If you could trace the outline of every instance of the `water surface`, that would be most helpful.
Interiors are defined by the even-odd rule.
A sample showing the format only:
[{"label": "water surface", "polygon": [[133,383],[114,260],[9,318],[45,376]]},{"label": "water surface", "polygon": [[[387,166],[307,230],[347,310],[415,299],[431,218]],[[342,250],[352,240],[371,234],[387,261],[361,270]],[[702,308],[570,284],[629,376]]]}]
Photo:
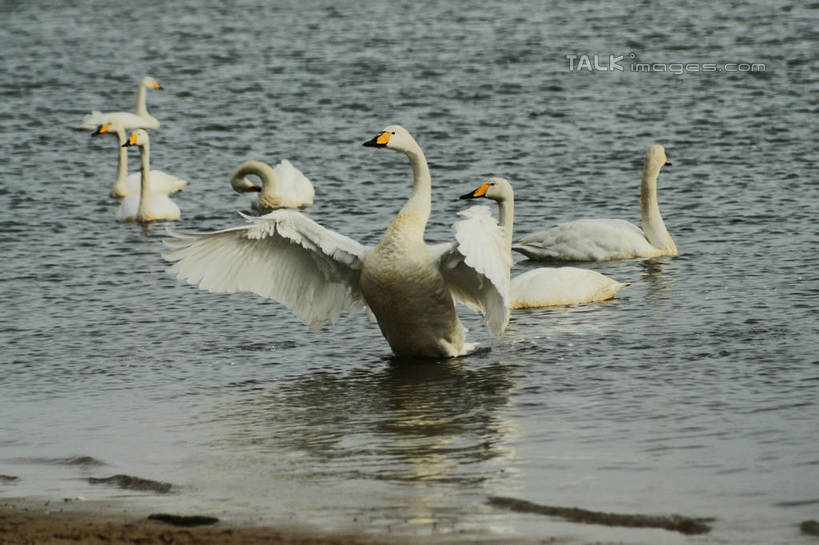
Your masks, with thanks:
[{"label": "water surface", "polygon": [[[817,394],[818,194],[815,126],[817,114],[816,8],[792,4],[743,3],[732,6],[730,18],[697,3],[669,2],[631,9],[609,1],[547,7],[537,2],[419,5],[342,2],[310,4],[197,1],[183,5],[90,3],[57,8],[45,3],[3,3],[0,121],[2,235],[0,338],[0,473],[21,479],[0,484],[0,496],[112,499],[257,523],[425,537],[436,543],[478,538],[513,543],[552,536],[637,543],[808,543],[797,523],[818,517]],[[492,174],[508,177],[517,191],[516,228],[519,235],[582,216],[639,220],[639,177],[646,148],[661,142],[674,164],[660,175],[659,204],[680,256],[582,265],[633,284],[610,303],[514,313],[505,337],[493,340],[477,316],[462,308],[460,316],[484,350],[468,358],[430,363],[394,361],[376,326],[358,313],[311,333],[282,305],[248,294],[219,295],[200,291],[165,274],[160,252],[165,227],[116,223],[108,191],[115,175],[115,140],[69,131],[90,109],[132,109],[137,80],[149,73],[166,88],[148,95],[148,110],[163,123],[152,135],[152,166],[188,178],[192,185],[176,198],[186,230],[236,226],[250,202],[229,190],[228,175],[242,160],[290,158],[316,186],[316,203],[305,214],[365,244],[373,244],[410,192],[410,167],[401,155],[360,146],[388,124],[401,123],[416,136],[432,167],[434,197],[428,240],[447,241],[462,195]],[[540,516],[510,513],[487,505],[489,495],[604,511],[717,517],[710,535],[687,537],[659,530],[622,530],[575,525]],[[631,59],[654,63],[764,63],[765,71],[704,73],[632,72]],[[118,472],[174,483],[178,492],[164,497],[91,485],[85,480]],[[569,71],[568,55],[624,56],[623,72]],[[513,274],[539,265],[520,260]],[[76,457],[92,457],[101,464],[77,463]]]}]

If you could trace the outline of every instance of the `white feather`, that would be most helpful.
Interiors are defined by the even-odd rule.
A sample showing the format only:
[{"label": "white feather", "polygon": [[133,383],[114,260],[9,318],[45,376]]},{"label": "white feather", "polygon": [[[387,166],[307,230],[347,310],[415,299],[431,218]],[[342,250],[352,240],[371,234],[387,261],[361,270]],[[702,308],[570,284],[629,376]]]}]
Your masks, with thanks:
[{"label": "white feather", "polygon": [[[415,175],[412,195],[373,249],[322,227],[299,212],[281,209],[257,218],[246,217],[248,225],[209,233],[195,234],[174,233],[178,240],[168,241],[164,258],[175,263],[167,269],[176,276],[204,289],[217,292],[249,291],[285,304],[313,329],[335,319],[344,311],[362,307],[372,313],[395,355],[417,357],[454,357],[469,353],[476,345],[465,342],[466,330],[456,314],[453,297],[484,313],[491,333],[501,335],[508,321],[510,255],[505,235],[486,208],[470,210],[454,226],[456,243],[429,247],[422,238],[431,208],[431,182],[424,154],[409,133],[400,126],[390,126],[368,144],[404,152],[410,160]],[[232,179],[233,188],[240,192],[248,183],[238,170]]]},{"label": "white feather", "polygon": [[115,121],[121,124],[126,130],[140,129],[151,129],[159,127],[160,122],[148,113],[146,105],[146,91],[149,89],[161,89],[161,86],[151,76],[146,76],[138,83],[136,110],[134,113],[121,111],[113,112],[106,112],[94,111],[83,119],[81,123],[75,127],[75,129],[92,131],[96,130],[98,126],[104,123]]},{"label": "white feather", "polygon": [[611,298],[622,288],[631,284],[618,282],[607,276],[591,270],[574,267],[561,267],[557,268],[541,267],[518,275],[511,280],[511,294],[510,309],[517,309],[576,304],[603,301]]},{"label": "white feather", "polygon": [[455,244],[441,246],[440,268],[448,287],[456,299],[484,315],[491,333],[496,336],[500,336],[508,323],[511,257],[502,231],[487,206],[474,206],[459,213],[464,219],[453,225],[456,240]]},{"label": "white feather", "polygon": [[[283,208],[293,208],[312,205],[314,197],[314,189],[308,178],[287,159],[283,160],[273,168],[265,162],[253,160],[241,163],[233,172],[230,182],[234,190],[241,193],[252,191],[258,191],[258,197],[252,203],[253,208],[260,210],[267,211]],[[257,185],[249,180],[247,176],[257,176],[261,181],[261,186]]]},{"label": "white feather", "polygon": [[629,258],[639,255],[650,255],[658,251],[649,243],[641,229],[627,221],[618,219],[581,219],[561,224],[545,231],[523,237],[512,249],[533,259],[571,261],[596,261]]},{"label": "white feather", "polygon": [[[594,271],[570,267],[561,268],[545,268],[529,271],[512,279],[510,285],[510,308],[515,309],[584,303],[612,298],[622,287],[628,286]],[[484,198],[496,201],[499,208],[499,218],[504,236],[503,247],[510,259],[504,266],[512,267],[510,247],[514,228],[514,192],[509,181],[504,178],[494,177],[489,179],[475,190],[462,196],[461,199]]]},{"label": "white feather", "polygon": [[676,245],[668,232],[661,216],[657,200],[657,179],[663,165],[670,165],[663,146],[655,144],[650,147],[645,157],[641,185],[641,229],[627,221],[616,219],[583,219],[564,223],[550,229],[528,235],[511,249],[521,253],[532,259],[572,261],[595,261],[669,255],[677,255]]},{"label": "white feather", "polygon": [[366,306],[357,285],[366,248],[353,240],[321,226],[296,211],[280,210],[257,218],[245,216],[249,223],[243,226],[207,233],[182,233],[168,230],[179,240],[165,242],[168,249],[163,255],[168,261],[177,262],[167,270],[177,277],[208,291],[229,293],[246,290],[276,300],[290,308],[306,325],[315,330],[328,321],[333,322],[344,311]]}]

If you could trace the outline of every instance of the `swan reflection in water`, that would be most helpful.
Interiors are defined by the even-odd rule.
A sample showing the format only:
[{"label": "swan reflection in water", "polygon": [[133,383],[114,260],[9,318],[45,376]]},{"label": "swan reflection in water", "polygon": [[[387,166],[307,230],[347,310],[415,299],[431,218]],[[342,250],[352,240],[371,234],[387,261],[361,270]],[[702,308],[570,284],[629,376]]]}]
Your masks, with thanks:
[{"label": "swan reflection in water", "polygon": [[497,362],[478,368],[479,353],[466,365],[459,359],[439,361],[393,362],[382,369],[360,368],[347,373],[323,371],[302,374],[289,381],[263,384],[253,381],[233,385],[239,393],[238,399],[214,409],[218,414],[206,415],[206,427],[218,422],[218,434],[210,443],[212,447],[241,453],[254,459],[262,459],[275,479],[334,483],[354,481],[381,482],[374,489],[393,498],[395,504],[386,506],[397,518],[419,524],[440,521],[447,516],[458,518],[457,512],[446,516],[437,511],[442,498],[457,490],[458,495],[475,495],[473,501],[482,503],[489,492],[486,487],[503,473],[502,468],[516,455],[508,443],[518,435],[515,424],[501,416],[516,386],[506,366]]}]

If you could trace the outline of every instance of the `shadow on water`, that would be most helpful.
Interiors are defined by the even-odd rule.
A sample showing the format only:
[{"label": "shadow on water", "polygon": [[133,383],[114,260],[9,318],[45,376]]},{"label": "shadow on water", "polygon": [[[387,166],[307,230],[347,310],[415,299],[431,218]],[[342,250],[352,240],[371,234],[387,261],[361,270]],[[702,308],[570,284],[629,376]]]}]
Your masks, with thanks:
[{"label": "shadow on water", "polygon": [[488,478],[481,463],[506,454],[499,445],[511,426],[497,414],[508,402],[513,383],[504,365],[494,364],[475,369],[456,359],[438,362],[393,360],[387,367],[378,370],[360,369],[341,375],[330,372],[320,372],[297,376],[288,381],[262,385],[255,384],[232,401],[215,409],[219,413],[207,415],[206,419],[220,422],[219,436],[214,440],[224,448],[278,454],[269,460],[288,460],[278,470],[291,474],[295,471],[313,475],[378,480],[396,483],[428,482],[466,485],[479,483]]}]

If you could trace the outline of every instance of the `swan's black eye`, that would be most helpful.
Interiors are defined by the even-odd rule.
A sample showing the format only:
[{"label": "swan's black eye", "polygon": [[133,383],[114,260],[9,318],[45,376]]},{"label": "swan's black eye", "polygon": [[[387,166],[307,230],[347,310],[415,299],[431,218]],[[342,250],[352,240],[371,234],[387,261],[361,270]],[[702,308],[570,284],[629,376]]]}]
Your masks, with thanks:
[{"label": "swan's black eye", "polygon": [[390,134],[395,135],[396,133],[394,131]]}]

